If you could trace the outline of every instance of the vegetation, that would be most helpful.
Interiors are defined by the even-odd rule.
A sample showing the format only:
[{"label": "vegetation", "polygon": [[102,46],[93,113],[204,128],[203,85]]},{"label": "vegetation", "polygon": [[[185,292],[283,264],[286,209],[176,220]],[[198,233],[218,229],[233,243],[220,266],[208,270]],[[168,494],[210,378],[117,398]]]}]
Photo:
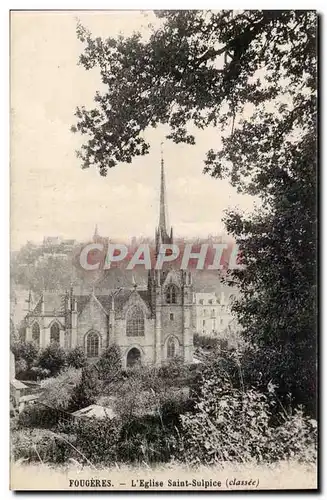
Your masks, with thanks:
[{"label": "vegetation", "polygon": [[242,371],[236,368],[237,360],[233,361],[232,357],[223,362],[215,360],[204,368],[196,391],[195,406],[192,412],[188,412],[181,416],[182,424],[182,438],[184,459],[194,465],[220,463],[226,461],[244,462],[248,461],[263,462],[272,462],[291,459],[295,457],[300,461],[316,461],[316,421],[304,415],[301,408],[284,407],[275,392],[275,387],[271,383],[265,390],[260,392],[247,386]]},{"label": "vegetation", "polygon": [[113,382],[121,378],[122,364],[121,354],[119,346],[115,344],[111,344],[102,354],[97,366],[99,373],[99,377],[107,383]]},{"label": "vegetation", "polygon": [[[239,192],[258,196],[260,208],[249,216],[233,210],[227,213],[225,219],[226,228],[240,246],[243,269],[229,271],[228,282],[240,288],[242,294],[233,307],[246,339],[259,349],[261,370],[274,380],[280,397],[285,399],[290,390],[297,403],[305,404],[310,413],[315,414],[316,386],[316,206],[316,157],[317,17],[314,11],[277,10],[207,11],[156,11],[157,21],[146,41],[138,32],[127,38],[94,38],[88,30],[78,24],[77,35],[85,47],[79,61],[87,70],[98,66],[103,86],[95,96],[96,107],[88,110],[80,106],[76,112],[77,123],[72,130],[88,136],[78,153],[83,168],[96,167],[104,177],[109,169],[121,162],[130,163],[135,156],[147,154],[150,147],[143,132],[150,128],[165,124],[171,130],[166,137],[176,143],[195,144],[197,128],[216,127],[222,138],[221,150],[210,149],[204,161],[205,171],[217,179],[227,178]],[[265,360],[270,356],[279,363],[266,366]]]},{"label": "vegetation", "polygon": [[99,383],[97,373],[93,366],[88,366],[82,369],[81,379],[74,389],[72,394],[71,405],[72,409],[75,410],[86,407],[96,402],[99,392]]},{"label": "vegetation", "polygon": [[40,351],[38,358],[38,367],[48,370],[50,375],[53,376],[57,375],[67,364],[66,355],[64,349],[60,347],[57,343],[52,343]]},{"label": "vegetation", "polygon": [[34,342],[28,342],[17,340],[11,346],[11,350],[15,356],[16,368],[16,373],[21,371],[30,369],[33,365],[37,358],[38,354],[38,348]]},{"label": "vegetation", "polygon": [[81,369],[78,369],[70,367],[62,371],[58,376],[49,378],[41,383],[42,394],[40,397],[41,402],[53,408],[65,410],[69,410],[73,403],[71,402],[75,388],[80,383],[81,377]]},{"label": "vegetation", "polygon": [[[267,11],[161,11],[156,14],[160,22],[147,41],[137,34],[129,38],[95,38],[78,24],[78,37],[86,45],[80,61],[85,68],[99,67],[104,90],[95,95],[95,109],[78,108],[75,130],[88,136],[79,153],[83,168],[96,167],[102,175],[117,164],[150,151],[143,132],[147,127],[161,124],[170,126],[168,138],[177,143],[195,144],[195,128],[220,127],[223,145],[219,151],[210,148],[205,159],[205,171],[217,179],[226,178],[241,192],[258,196],[261,207],[250,216],[231,210],[225,217],[226,228],[240,246],[242,269],[228,271],[228,282],[239,287],[242,295],[232,304],[247,344],[242,352],[227,352],[196,337],[198,350],[206,350],[205,363],[186,368],[175,362],[168,366],[121,371],[119,364],[119,352],[115,347],[105,352],[97,367],[83,367],[81,377],[67,394],[74,410],[99,401],[106,405],[115,398],[115,419],[79,419],[60,425],[49,420],[49,426],[59,437],[52,442],[53,455],[45,450],[46,460],[58,462],[71,457],[89,464],[182,462],[190,465],[237,462],[273,463],[292,459],[315,463],[317,423],[315,417],[316,385],[316,263],[316,14],[310,11]],[[37,460],[22,438],[23,428],[28,426],[21,416],[13,456]],[[29,422],[43,422],[32,408]]]},{"label": "vegetation", "polygon": [[[49,462],[59,463],[73,459],[86,464],[111,466],[115,463],[146,463],[152,465],[165,462],[184,463],[194,466],[205,464],[237,462],[265,463],[292,460],[314,463],[316,459],[316,421],[305,416],[302,409],[282,405],[271,383],[263,392],[249,386],[244,377],[240,359],[235,352],[221,356],[214,352],[206,365],[197,366],[195,371],[189,366],[187,383],[192,392],[177,389],[169,385],[164,371],[153,368],[126,372],[121,383],[116,382],[114,417],[101,419],[86,417],[67,418],[67,414],[53,411],[46,406],[35,405],[27,409],[19,415],[13,439],[14,456],[26,458],[31,461],[39,461],[35,449]],[[94,368],[89,372],[70,368],[58,376],[42,383],[43,392],[42,402],[58,410],[71,410],[96,402],[106,406],[105,396],[95,399],[98,389],[89,382],[95,383]],[[52,432],[51,445],[46,446],[40,435],[30,428],[47,429]],[[91,399],[86,397],[91,387]],[[107,402],[112,407],[112,398]]]},{"label": "vegetation", "polygon": [[87,359],[85,355],[85,353],[82,347],[78,346],[69,351],[67,354],[67,365],[77,369],[85,367],[87,363]]}]

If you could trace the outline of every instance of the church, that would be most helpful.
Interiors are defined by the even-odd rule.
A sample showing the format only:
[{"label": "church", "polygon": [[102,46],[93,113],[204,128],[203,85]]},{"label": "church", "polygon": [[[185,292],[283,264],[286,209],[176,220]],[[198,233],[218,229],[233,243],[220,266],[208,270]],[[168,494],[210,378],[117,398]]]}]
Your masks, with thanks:
[{"label": "church", "polygon": [[[63,294],[43,293],[34,308],[29,301],[29,309],[25,318],[26,332],[26,340],[35,342],[41,349],[53,342],[68,350],[78,346],[83,348],[89,361],[96,360],[107,347],[114,343],[120,346],[123,368],[139,364],[160,365],[176,357],[183,359],[186,364],[193,361],[193,330],[192,312],[193,288],[191,272],[184,270],[177,270],[169,267],[162,270],[149,270],[147,288],[140,291],[136,285],[131,288],[119,288],[100,295],[93,291],[88,295],[76,295],[73,288]],[[157,254],[162,243],[173,244],[173,231],[167,229],[165,180],[164,163],[161,158],[160,205],[159,224],[155,231],[155,241]]]}]

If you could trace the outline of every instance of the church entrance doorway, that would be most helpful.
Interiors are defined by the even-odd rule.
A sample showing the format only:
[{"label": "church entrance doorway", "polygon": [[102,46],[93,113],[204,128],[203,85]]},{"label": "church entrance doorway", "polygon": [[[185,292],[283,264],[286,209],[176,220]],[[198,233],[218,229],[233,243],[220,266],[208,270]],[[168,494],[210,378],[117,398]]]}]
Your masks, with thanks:
[{"label": "church entrance doorway", "polygon": [[130,350],[127,355],[127,367],[133,367],[141,364],[141,354],[140,350],[134,347],[135,348],[130,349]]}]

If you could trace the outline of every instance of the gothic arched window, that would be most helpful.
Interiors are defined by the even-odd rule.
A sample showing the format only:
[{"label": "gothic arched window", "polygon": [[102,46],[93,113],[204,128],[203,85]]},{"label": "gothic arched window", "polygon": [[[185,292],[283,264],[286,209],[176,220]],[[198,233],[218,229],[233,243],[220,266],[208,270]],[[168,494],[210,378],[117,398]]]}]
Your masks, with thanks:
[{"label": "gothic arched window", "polygon": [[173,339],[172,337],[168,339],[167,346],[167,358],[172,359],[170,358],[174,358],[176,354],[175,344],[174,337]]},{"label": "gothic arched window", "polygon": [[32,340],[38,345],[36,346],[40,346],[40,328],[38,323],[36,321],[33,325],[32,330]]},{"label": "gothic arched window", "polygon": [[167,290],[166,293],[166,302],[169,304],[176,304],[177,302],[177,287],[174,285],[170,285]]},{"label": "gothic arched window", "polygon": [[90,332],[87,336],[86,343],[86,354],[88,358],[94,358],[99,356],[99,347],[100,343],[99,340],[99,336],[98,334],[94,332]]},{"label": "gothic arched window", "polygon": [[126,336],[131,337],[144,336],[144,314],[141,308],[137,306],[135,306],[129,310],[127,314],[126,323]]},{"label": "gothic arched window", "polygon": [[53,343],[60,344],[60,331],[58,323],[54,323],[51,325],[50,332],[50,343]]}]

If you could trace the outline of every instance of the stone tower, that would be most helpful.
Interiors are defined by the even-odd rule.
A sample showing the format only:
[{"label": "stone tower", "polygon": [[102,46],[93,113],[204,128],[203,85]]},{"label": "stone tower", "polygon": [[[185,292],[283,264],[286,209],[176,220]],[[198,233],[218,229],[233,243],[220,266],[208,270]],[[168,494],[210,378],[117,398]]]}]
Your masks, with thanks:
[{"label": "stone tower", "polygon": [[[175,269],[166,263],[161,271],[153,269],[148,273],[148,291],[151,298],[152,309],[155,320],[155,362],[158,366],[174,354],[188,362],[192,362],[193,352],[193,336],[191,315],[193,292],[191,272]],[[157,258],[160,251],[160,244],[173,244],[173,229],[168,227],[167,204],[165,180],[164,161],[162,156],[161,158],[160,194],[159,217],[159,222],[155,232],[155,253]]]}]

